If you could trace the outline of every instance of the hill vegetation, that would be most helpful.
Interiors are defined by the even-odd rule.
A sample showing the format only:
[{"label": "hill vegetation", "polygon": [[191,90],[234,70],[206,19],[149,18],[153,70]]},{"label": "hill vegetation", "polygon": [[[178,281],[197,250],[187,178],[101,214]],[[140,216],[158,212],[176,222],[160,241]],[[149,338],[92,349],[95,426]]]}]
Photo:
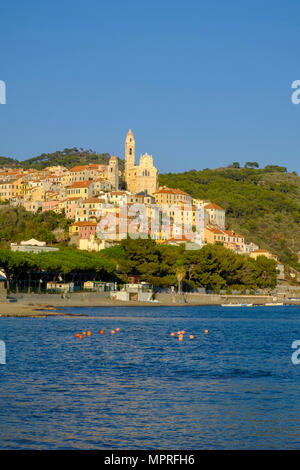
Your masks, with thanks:
[{"label": "hill vegetation", "polygon": [[33,238],[50,243],[56,242],[59,237],[55,235],[60,233],[61,239],[68,237],[68,227],[71,222],[70,220],[66,219],[64,214],[58,214],[53,211],[32,213],[27,211],[22,207],[14,207],[7,205],[0,205],[0,248],[10,248],[10,242],[18,242],[22,240],[27,240]]},{"label": "hill vegetation", "polygon": [[102,256],[107,257],[110,261],[115,263],[117,272],[125,282],[129,282],[129,275],[139,275],[142,280],[160,287],[179,286],[181,282],[185,291],[200,287],[204,287],[215,292],[225,288],[229,294],[233,289],[242,292],[246,289],[269,288],[276,287],[276,262],[261,255],[255,260],[245,255],[238,255],[219,244],[205,246],[199,250],[186,250],[184,246],[158,245],[151,239],[135,239],[127,238],[117,245],[102,251]]},{"label": "hill vegetation", "polygon": [[[6,157],[0,157],[0,167],[10,167],[14,168],[18,167],[23,169],[34,168],[41,170],[49,166],[54,166],[61,165],[70,168],[76,165],[85,165],[92,163],[107,164],[110,157],[110,153],[105,153],[99,154],[92,150],[85,150],[82,148],[72,147],[74,148],[67,148],[61,151],[57,151],[53,153],[44,153],[38,156],[21,161],[16,160]],[[124,161],[119,159],[120,167],[122,169],[124,165]]]},{"label": "hill vegetation", "polygon": [[20,162],[19,161],[8,157],[0,156],[0,168],[6,167],[15,168],[20,166]]},{"label": "hill vegetation", "polygon": [[300,177],[295,173],[287,173],[286,168],[270,165],[261,170],[255,167],[240,168],[236,161],[231,167],[217,169],[215,170],[207,169],[200,171],[193,170],[177,174],[171,173],[159,175],[159,184],[181,189],[189,193],[195,198],[212,201],[226,209],[226,221],[227,227],[239,232],[245,236],[246,241],[256,243],[262,248],[267,249],[276,254],[283,263],[289,264],[300,272],[300,267],[298,256],[300,249]]},{"label": "hill vegetation", "polygon": [[203,287],[218,293],[223,288],[229,293],[234,289],[242,292],[246,289],[253,291],[258,288],[268,289],[276,286],[276,264],[274,260],[270,260],[262,255],[255,260],[244,255],[238,255],[220,245],[208,245],[199,250],[188,251],[182,247],[157,245],[152,239],[122,240],[121,245],[117,245],[97,253],[91,253],[70,248],[64,248],[56,252],[38,253],[13,252],[9,250],[0,249],[0,266],[6,275],[9,289],[18,290],[24,286],[24,281],[32,281],[34,286],[39,286],[39,279],[43,281],[44,289],[46,280],[61,279],[78,282],[90,279],[98,279],[122,283],[129,282],[129,275],[139,275],[143,281],[149,282],[156,287],[164,287],[177,286],[187,291],[199,287]]},{"label": "hill vegetation", "polygon": [[[298,254],[300,250],[300,177],[294,172],[289,174],[284,166],[270,165],[261,170],[257,162],[247,162],[243,169],[237,161],[228,167],[215,169],[205,169],[201,171],[191,170],[180,174],[170,173],[159,175],[159,184],[182,189],[198,199],[210,200],[223,207],[226,211],[226,221],[227,227],[243,234],[247,242],[253,242],[277,255],[282,262],[300,271],[300,267]],[[21,208],[14,208],[7,206],[0,206],[0,232],[1,246],[7,246],[9,242],[33,237],[48,242],[54,242],[57,238],[53,231],[61,230],[67,236],[68,221],[61,215],[52,213],[32,214]],[[41,169],[51,165],[62,165],[69,168],[78,164],[101,163],[107,163],[110,154],[98,154],[94,151],[74,148],[43,155],[20,162],[4,157],[0,157],[0,166],[21,166],[25,168],[33,167]],[[124,161],[120,159],[120,168],[124,167]]]}]

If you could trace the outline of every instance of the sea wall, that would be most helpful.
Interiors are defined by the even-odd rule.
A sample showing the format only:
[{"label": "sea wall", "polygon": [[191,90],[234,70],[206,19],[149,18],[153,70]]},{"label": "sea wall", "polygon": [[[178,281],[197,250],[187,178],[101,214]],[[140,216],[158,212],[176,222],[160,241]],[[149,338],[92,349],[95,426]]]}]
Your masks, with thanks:
[{"label": "sea wall", "polygon": [[215,305],[235,303],[250,304],[250,303],[259,305],[268,302],[278,301],[276,297],[267,295],[229,295],[207,294],[190,293],[178,294],[173,294],[159,293],[155,295],[155,299],[164,304],[208,305]]},{"label": "sea wall", "polygon": [[127,305],[133,306],[136,305],[175,305],[179,306],[184,305],[216,305],[236,303],[239,304],[248,304],[261,305],[266,303],[279,302],[283,302],[286,304],[293,304],[300,305],[300,298],[297,300],[292,300],[287,297],[284,298],[279,295],[224,295],[210,294],[188,293],[181,294],[173,293],[156,293],[155,298],[156,302],[149,302],[127,301],[112,299],[108,292],[77,292],[69,294],[20,294],[14,296],[19,303],[30,305],[38,304],[51,305],[59,307],[72,307],[70,306],[87,307]]}]

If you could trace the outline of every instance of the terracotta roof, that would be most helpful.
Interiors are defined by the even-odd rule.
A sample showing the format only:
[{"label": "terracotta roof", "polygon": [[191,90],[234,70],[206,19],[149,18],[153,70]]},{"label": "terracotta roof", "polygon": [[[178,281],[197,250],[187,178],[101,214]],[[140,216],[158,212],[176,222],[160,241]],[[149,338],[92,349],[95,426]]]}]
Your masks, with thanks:
[{"label": "terracotta roof", "polygon": [[95,197],[90,197],[92,198],[85,199],[83,202],[83,204],[88,203],[100,203],[100,200],[99,199]]},{"label": "terracotta roof", "polygon": [[235,237],[242,237],[242,235],[236,232],[228,230],[224,230],[224,234],[225,233],[230,236]]},{"label": "terracotta roof", "polygon": [[99,167],[99,165],[101,166],[101,164],[93,164],[89,164],[88,167],[88,168],[93,169],[98,169]]},{"label": "terracotta roof", "polygon": [[211,203],[206,205],[205,204],[204,209],[212,209],[221,210],[223,211],[226,210],[221,207],[213,203]]},{"label": "terracotta roof", "polygon": [[67,201],[65,202],[70,201],[74,201],[82,198],[78,197],[70,197],[68,198],[67,198],[63,201]]},{"label": "terracotta roof", "polygon": [[189,194],[179,189],[167,188],[162,188],[156,192],[158,193],[162,193],[177,194],[185,195],[191,197]]},{"label": "terracotta roof", "polygon": [[66,186],[69,188],[75,188],[86,187],[91,186],[89,185],[93,183],[93,181],[89,180],[91,181],[87,181],[75,182],[73,184]]},{"label": "terracotta roof", "polygon": [[86,226],[94,226],[98,225],[97,222],[85,221],[77,221],[79,222],[74,222],[74,223],[70,225],[73,226],[77,226],[81,227]]},{"label": "terracotta roof", "polygon": [[217,234],[221,234],[226,233],[221,230],[214,227],[208,226],[206,226],[205,229]]},{"label": "terracotta roof", "polygon": [[69,172],[78,172],[83,171],[89,168],[87,167],[89,166],[84,165],[84,166],[77,165],[79,166],[76,166],[70,169]]}]

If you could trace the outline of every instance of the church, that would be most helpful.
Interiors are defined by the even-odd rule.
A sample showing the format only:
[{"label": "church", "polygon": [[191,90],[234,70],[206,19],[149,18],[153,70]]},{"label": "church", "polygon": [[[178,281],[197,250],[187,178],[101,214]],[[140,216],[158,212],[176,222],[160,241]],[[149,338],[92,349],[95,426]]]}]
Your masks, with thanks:
[{"label": "church", "polygon": [[135,164],[135,140],[132,132],[130,129],[125,140],[125,169],[124,176],[126,189],[133,194],[144,192],[152,195],[158,190],[158,170],[153,164],[153,157],[147,153],[140,156],[140,160],[138,165]]}]

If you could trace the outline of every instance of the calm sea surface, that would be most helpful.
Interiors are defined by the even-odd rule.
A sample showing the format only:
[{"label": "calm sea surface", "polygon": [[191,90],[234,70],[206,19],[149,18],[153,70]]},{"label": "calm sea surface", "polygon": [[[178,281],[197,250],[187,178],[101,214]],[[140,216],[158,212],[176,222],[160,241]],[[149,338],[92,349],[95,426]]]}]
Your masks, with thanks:
[{"label": "calm sea surface", "polygon": [[[300,365],[292,365],[292,341],[300,339],[300,309],[296,307],[269,307],[237,308],[207,307],[122,307],[117,308],[71,308],[68,312],[85,314],[85,317],[27,318],[0,318],[0,339],[5,341],[7,350],[6,365],[0,365],[0,448],[5,449],[280,449],[300,448]],[[187,332],[182,343],[169,334],[183,329]],[[91,330],[91,337],[76,338],[75,333]],[[109,330],[118,328],[121,332],[111,335]],[[188,334],[194,334],[194,340],[189,339]],[[98,334],[103,327],[105,335]]]}]

